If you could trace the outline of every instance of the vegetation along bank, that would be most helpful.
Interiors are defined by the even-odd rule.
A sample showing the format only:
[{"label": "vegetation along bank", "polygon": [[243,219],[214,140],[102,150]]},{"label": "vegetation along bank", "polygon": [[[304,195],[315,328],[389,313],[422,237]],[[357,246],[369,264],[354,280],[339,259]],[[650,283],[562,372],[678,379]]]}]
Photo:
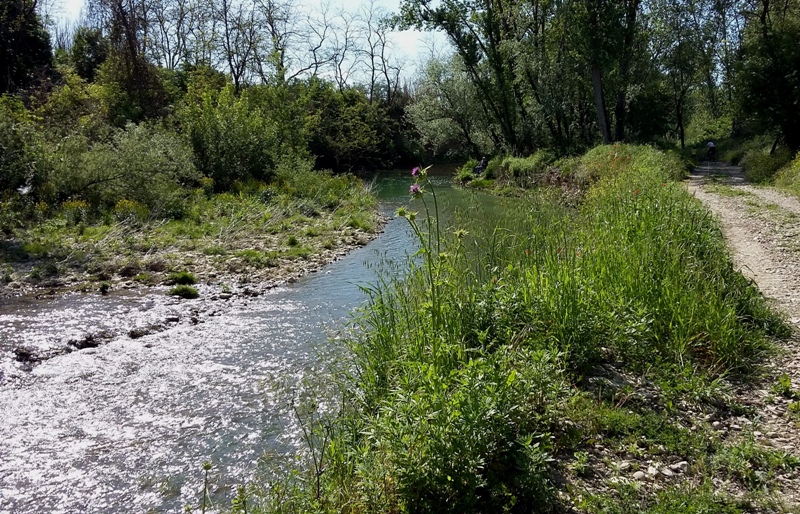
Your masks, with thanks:
[{"label": "vegetation along bank", "polygon": [[[569,163],[573,181],[588,184],[577,207],[566,206],[560,188],[541,188],[513,201],[513,208],[491,210],[479,201],[446,227],[434,223],[434,190],[423,175],[411,206],[400,211],[420,237],[421,258],[405,280],[389,280],[374,288],[360,319],[361,332],[347,343],[355,363],[340,372],[342,405],[337,415],[308,424],[316,433],[306,454],[307,464],[262,489],[242,490],[234,505],[257,505],[260,512],[676,512],[772,512],[784,507],[782,486],[800,465],[798,456],[759,443],[757,409],[736,399],[735,390],[763,384],[762,367],[778,339],[789,336],[789,329],[751,282],[735,271],[716,223],[680,182],[686,168],[678,157],[646,147],[612,145],[599,147]],[[739,422],[738,431],[719,431],[719,420]],[[775,384],[774,394],[793,394],[791,389]]]}]

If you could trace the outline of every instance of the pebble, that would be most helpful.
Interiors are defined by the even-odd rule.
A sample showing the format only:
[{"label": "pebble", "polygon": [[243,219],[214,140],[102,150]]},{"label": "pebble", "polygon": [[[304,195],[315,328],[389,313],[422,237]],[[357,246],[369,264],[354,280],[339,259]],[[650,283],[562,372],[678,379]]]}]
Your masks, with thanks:
[{"label": "pebble", "polygon": [[730,427],[730,429],[738,431],[741,431],[742,427],[740,425],[736,424],[731,424]]},{"label": "pebble", "polygon": [[641,471],[638,471],[634,473],[633,478],[637,480],[644,480],[646,476],[646,474],[645,473]]},{"label": "pebble", "polygon": [[723,429],[724,428],[720,422],[718,421],[714,421],[712,424],[712,428],[719,430]]},{"label": "pebble", "polygon": [[647,473],[649,475],[652,477],[653,477],[657,476],[659,472],[657,468],[653,466],[648,466]]},{"label": "pebble", "polygon": [[618,464],[618,469],[621,471],[628,471],[632,467],[631,463],[626,461],[623,461]]},{"label": "pebble", "polygon": [[666,467],[662,467],[660,471],[661,474],[667,477],[673,477],[674,475],[673,471]]},{"label": "pebble", "polygon": [[688,462],[684,461],[680,461],[680,462],[673,464],[669,466],[669,469],[674,472],[685,472],[688,468]]}]

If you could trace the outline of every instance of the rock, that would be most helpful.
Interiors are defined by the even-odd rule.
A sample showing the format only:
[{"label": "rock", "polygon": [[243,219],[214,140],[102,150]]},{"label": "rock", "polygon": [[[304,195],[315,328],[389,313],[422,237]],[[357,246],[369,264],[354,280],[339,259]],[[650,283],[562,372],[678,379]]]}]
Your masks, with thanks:
[{"label": "rock", "polygon": [[171,323],[176,323],[180,321],[180,317],[176,315],[172,316],[168,316],[166,319],[166,322]]},{"label": "rock", "polygon": [[628,470],[632,467],[631,463],[626,461],[623,461],[618,464],[618,469],[623,472]]},{"label": "rock", "polygon": [[128,332],[128,336],[132,339],[137,339],[151,334],[159,331],[163,329],[162,325],[155,324],[142,327],[136,327],[132,329]]},{"label": "rock", "polygon": [[731,424],[730,427],[731,430],[740,431],[741,431],[742,427],[740,425],[736,424]]},{"label": "rock", "polygon": [[233,295],[230,293],[221,293],[219,296],[220,299],[225,300],[231,299]]},{"label": "rock", "polygon": [[713,421],[711,427],[717,430],[721,430],[724,429],[723,425],[718,421]]},{"label": "rock", "polygon": [[688,470],[689,465],[687,461],[681,461],[677,463],[670,466],[670,469],[672,469],[672,471],[684,473]]},{"label": "rock", "polygon": [[669,477],[673,477],[674,475],[673,471],[667,467],[664,467],[660,469],[660,473],[664,476]]},{"label": "rock", "polygon": [[643,472],[642,471],[638,471],[634,473],[633,478],[636,480],[643,480],[645,479],[647,475]]},{"label": "rock", "polygon": [[40,359],[36,353],[35,349],[31,347],[21,347],[23,346],[14,348],[13,352],[17,361],[22,362],[36,362]]},{"label": "rock", "polygon": [[656,467],[652,466],[648,466],[647,473],[648,475],[652,477],[656,477],[659,473],[658,469]]}]

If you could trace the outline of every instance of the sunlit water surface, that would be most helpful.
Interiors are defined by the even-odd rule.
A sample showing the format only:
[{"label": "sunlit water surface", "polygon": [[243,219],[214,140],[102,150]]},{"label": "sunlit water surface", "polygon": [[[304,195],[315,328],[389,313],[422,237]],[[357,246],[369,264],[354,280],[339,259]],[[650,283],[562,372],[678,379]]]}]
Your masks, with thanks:
[{"label": "sunlit water surface", "polygon": [[[202,462],[212,462],[212,493],[217,502],[229,502],[236,485],[251,479],[265,454],[294,453],[301,444],[297,422],[287,406],[287,398],[308,382],[325,382],[331,365],[347,351],[330,337],[346,326],[352,313],[366,298],[359,286],[374,283],[378,273],[401,273],[406,256],[416,248],[405,219],[392,219],[379,237],[340,260],[290,286],[279,288],[198,324],[178,323],[167,331],[132,340],[124,335],[103,346],[60,355],[35,366],[20,379],[0,383],[0,512],[180,512],[186,504],[198,505],[203,483]],[[23,343],[47,344],[84,333],[88,325],[100,329],[114,326],[116,316],[133,317],[146,324],[149,316],[190,311],[192,303],[129,294],[105,298],[92,295],[74,295],[47,300],[21,299],[0,304],[0,350],[5,350],[6,366],[10,362],[9,345]],[[376,183],[387,215],[406,202],[410,178],[382,178]],[[451,191],[442,183],[445,196]]]}]

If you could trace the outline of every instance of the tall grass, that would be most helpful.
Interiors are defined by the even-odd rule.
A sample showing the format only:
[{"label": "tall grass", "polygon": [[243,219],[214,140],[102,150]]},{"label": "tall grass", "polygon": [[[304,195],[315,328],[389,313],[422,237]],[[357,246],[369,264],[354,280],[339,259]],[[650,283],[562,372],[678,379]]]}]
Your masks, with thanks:
[{"label": "tall grass", "polygon": [[[318,487],[309,488],[303,480],[283,482],[262,509],[269,512],[507,512],[552,510],[559,504],[551,476],[559,449],[569,444],[567,415],[580,377],[606,361],[641,375],[647,370],[666,381],[678,381],[687,374],[709,379],[724,374],[744,374],[757,365],[769,347],[766,337],[786,330],[755,288],[733,268],[715,221],[673,178],[683,173],[680,160],[649,148],[608,146],[595,149],[575,163],[575,172],[592,184],[580,209],[561,207],[545,191],[497,210],[479,203],[457,214],[448,236],[429,242],[433,222],[402,211],[418,234],[424,259],[410,262],[411,272],[404,281],[387,280],[369,290],[371,298],[360,320],[361,334],[349,343],[353,358],[345,383],[344,414],[329,427],[325,470],[317,469]],[[431,185],[422,180],[427,195]]]}]

